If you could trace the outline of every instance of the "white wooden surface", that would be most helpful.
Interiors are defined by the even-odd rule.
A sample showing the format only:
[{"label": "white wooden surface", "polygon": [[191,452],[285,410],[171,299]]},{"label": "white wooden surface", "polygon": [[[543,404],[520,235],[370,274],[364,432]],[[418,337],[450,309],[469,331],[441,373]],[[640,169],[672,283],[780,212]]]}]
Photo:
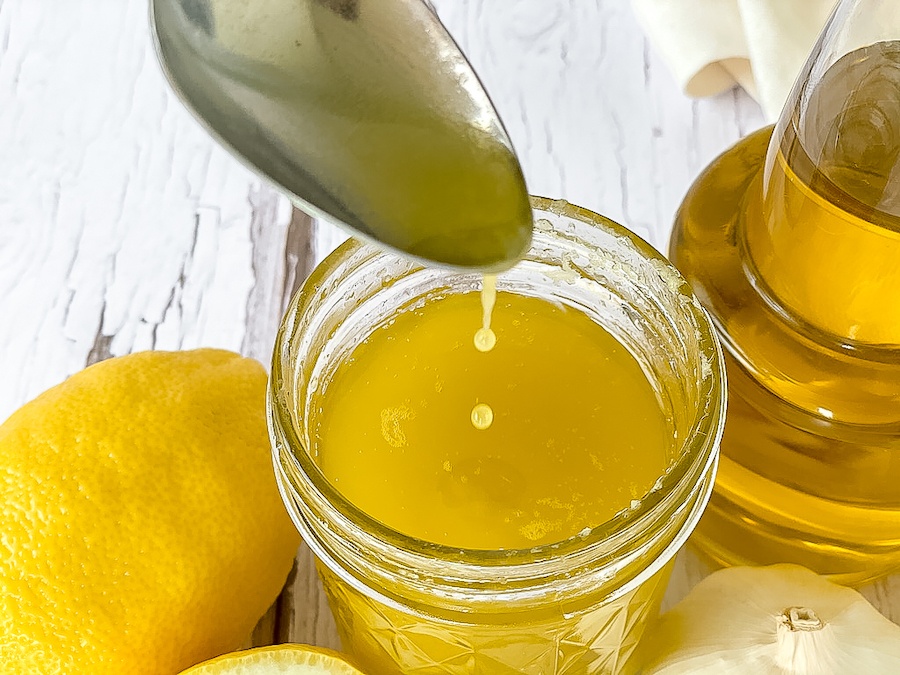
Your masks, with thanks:
[{"label": "white wooden surface", "polygon": [[[277,323],[290,291],[343,236],[328,227],[316,226],[217,147],[166,89],[149,42],[146,0],[0,0],[0,419],[44,389],[98,359],[139,350],[216,346],[238,350],[268,362]],[[518,150],[532,193],[565,198],[619,220],[664,250],[674,210],[693,177],[713,157],[741,135],[763,125],[758,107],[739,91],[701,102],[684,98],[649,47],[624,0],[434,0],[440,15],[468,54],[495,101]],[[287,640],[337,644],[330,618],[305,549],[282,597],[257,630],[256,641]],[[890,618],[900,621],[900,576],[864,589],[867,596]],[[706,571],[689,552],[679,560],[668,602],[682,596]]]}]

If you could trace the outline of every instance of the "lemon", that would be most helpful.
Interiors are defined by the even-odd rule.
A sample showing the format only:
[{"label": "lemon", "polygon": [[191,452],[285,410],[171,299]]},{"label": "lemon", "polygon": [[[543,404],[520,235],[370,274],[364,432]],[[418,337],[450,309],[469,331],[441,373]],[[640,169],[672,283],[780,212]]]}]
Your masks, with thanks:
[{"label": "lemon", "polygon": [[264,647],[222,656],[187,670],[182,675],[362,675],[362,673],[342,659],[339,655],[329,650],[301,645],[286,644],[269,647]]},{"label": "lemon", "polygon": [[265,371],[259,363],[219,349],[182,352],[148,352],[107,360],[84,370],[25,405],[0,426],[0,674],[170,675],[205,659],[238,648],[285,583],[299,539],[280,501],[271,466],[265,419]]}]

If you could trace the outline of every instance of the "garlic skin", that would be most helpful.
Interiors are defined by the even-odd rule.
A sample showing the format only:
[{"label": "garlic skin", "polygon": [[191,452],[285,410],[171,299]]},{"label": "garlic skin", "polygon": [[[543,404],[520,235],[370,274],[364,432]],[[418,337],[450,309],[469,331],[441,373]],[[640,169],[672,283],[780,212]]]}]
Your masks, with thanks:
[{"label": "garlic skin", "polygon": [[717,571],[698,584],[683,601],[662,616],[641,647],[646,661],[645,675],[851,675],[900,673],[900,627],[885,618],[854,590],[839,586],[800,566],[782,564],[766,567],[736,567]]}]

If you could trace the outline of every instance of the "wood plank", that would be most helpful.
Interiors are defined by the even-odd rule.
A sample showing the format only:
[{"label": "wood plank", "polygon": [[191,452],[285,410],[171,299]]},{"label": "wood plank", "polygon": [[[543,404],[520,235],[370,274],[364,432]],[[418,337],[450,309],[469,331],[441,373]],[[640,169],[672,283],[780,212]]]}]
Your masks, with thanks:
[{"label": "wood plank", "polygon": [[[150,45],[145,0],[69,0],[59,3],[0,0],[0,207],[0,420],[31,397],[92,362],[143,348],[176,349],[205,345],[239,350],[269,364],[273,339],[288,296],[316,263],[346,236],[324,223],[315,225],[215,144],[166,89]],[[664,249],[673,214],[689,182],[714,155],[763,122],[756,105],[739,91],[701,102],[688,100],[677,89],[634,21],[627,0],[520,0],[512,4],[480,0],[435,0],[437,11],[466,50],[500,110],[518,150],[532,191],[570,200],[619,220]],[[284,594],[258,625],[253,643],[287,639],[336,646],[337,638],[307,548],[303,548]],[[684,595],[709,569],[689,550],[681,553],[666,600],[668,606]],[[900,574],[864,588],[863,592],[887,617],[900,622]]]},{"label": "wood plank", "polygon": [[340,642],[321,582],[315,569],[315,558],[305,543],[300,549],[294,568],[282,596],[284,601],[279,619],[279,641],[313,644],[340,650]]},{"label": "wood plank", "polygon": [[246,643],[240,647],[243,649],[261,646],[265,646],[279,643],[278,634],[278,624],[282,600],[282,596],[280,596],[260,619]]}]

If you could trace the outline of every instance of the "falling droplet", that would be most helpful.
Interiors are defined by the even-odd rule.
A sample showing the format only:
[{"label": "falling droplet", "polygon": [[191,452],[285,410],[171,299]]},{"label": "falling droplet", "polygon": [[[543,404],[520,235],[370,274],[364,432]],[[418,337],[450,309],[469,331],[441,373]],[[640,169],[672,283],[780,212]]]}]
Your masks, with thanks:
[{"label": "falling droplet", "polygon": [[474,342],[476,348],[481,352],[488,352],[492,350],[496,343],[496,337],[491,328],[481,328],[475,333]]},{"label": "falling droplet", "polygon": [[471,419],[472,423],[475,428],[481,430],[486,430],[492,425],[493,419],[493,412],[490,406],[483,403],[479,403],[472,408]]}]

